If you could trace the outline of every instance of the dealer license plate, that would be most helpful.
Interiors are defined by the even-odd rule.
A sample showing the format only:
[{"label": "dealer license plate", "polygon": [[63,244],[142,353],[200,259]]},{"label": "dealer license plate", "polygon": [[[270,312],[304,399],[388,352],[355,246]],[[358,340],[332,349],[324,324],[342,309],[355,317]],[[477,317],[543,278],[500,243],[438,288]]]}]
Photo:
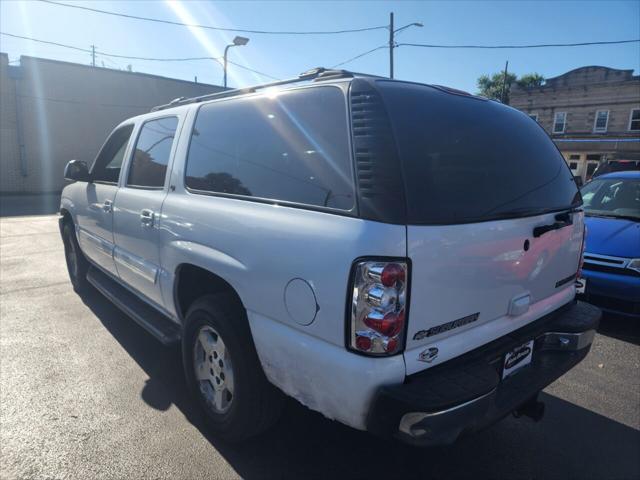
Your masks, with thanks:
[{"label": "dealer license plate", "polygon": [[503,367],[503,379],[515,373],[522,368],[530,363],[532,359],[534,340],[531,340],[526,343],[517,347],[505,355]]},{"label": "dealer license plate", "polygon": [[576,294],[584,294],[586,289],[587,280],[584,278],[577,278],[575,282]]}]

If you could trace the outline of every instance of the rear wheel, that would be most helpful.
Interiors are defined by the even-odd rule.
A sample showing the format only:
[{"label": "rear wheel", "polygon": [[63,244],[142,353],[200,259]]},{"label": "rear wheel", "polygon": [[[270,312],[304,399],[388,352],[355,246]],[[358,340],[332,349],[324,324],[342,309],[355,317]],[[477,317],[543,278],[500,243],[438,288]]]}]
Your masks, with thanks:
[{"label": "rear wheel", "polygon": [[89,266],[88,262],[81,251],[78,244],[73,226],[70,222],[66,222],[63,227],[63,231],[62,235],[65,253],[66,264],[70,279],[74,289],[78,293],[84,293],[89,287],[89,283],[86,277]]},{"label": "rear wheel", "polygon": [[194,302],[187,314],[182,349],[186,379],[190,390],[204,410],[208,424],[215,433],[227,441],[240,441],[259,434],[269,428],[277,420],[282,408],[283,394],[267,380],[263,372],[252,340],[245,313],[234,297],[228,294],[205,295]]}]

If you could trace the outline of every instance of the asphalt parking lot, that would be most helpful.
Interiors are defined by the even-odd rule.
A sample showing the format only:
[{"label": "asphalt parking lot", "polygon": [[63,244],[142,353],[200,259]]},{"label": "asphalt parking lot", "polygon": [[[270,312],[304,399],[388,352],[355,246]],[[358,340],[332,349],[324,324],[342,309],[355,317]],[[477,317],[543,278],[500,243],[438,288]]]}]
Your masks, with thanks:
[{"label": "asphalt parking lot", "polygon": [[640,479],[640,325],[622,318],[606,317],[588,359],[544,391],[547,413],[540,423],[509,418],[448,448],[417,449],[350,429],[290,401],[281,422],[269,433],[241,445],[226,445],[207,433],[196,406],[185,394],[179,350],[164,348],[96,292],[81,298],[70,289],[55,215],[1,218],[0,228],[0,478],[267,478],[598,478]]}]

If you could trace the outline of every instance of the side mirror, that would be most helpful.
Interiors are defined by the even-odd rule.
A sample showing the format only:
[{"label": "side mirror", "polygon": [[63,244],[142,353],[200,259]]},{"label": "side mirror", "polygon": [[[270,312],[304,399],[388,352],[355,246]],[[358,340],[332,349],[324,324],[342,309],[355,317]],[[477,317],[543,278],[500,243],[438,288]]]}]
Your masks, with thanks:
[{"label": "side mirror", "polygon": [[90,181],[90,176],[88,167],[86,161],[76,160],[72,160],[67,163],[64,172],[64,178],[68,180],[75,181]]}]

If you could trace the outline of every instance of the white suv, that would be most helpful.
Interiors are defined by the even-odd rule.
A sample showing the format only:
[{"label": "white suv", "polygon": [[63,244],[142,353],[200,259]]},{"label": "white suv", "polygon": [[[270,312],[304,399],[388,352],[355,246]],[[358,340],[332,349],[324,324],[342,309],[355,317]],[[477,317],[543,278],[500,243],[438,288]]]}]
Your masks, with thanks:
[{"label": "white suv", "polygon": [[64,176],[74,182],[63,189],[60,221],[71,282],[79,293],[92,284],[163,343],[181,342],[186,380],[219,437],[238,441],[267,429],[278,417],[284,392],[312,409],[353,427],[423,445],[450,443],[461,434],[486,426],[512,411],[540,419],[543,407],[536,394],[580,361],[589,350],[601,314],[595,307],[574,300],[584,235],[580,193],[558,150],[537,123],[513,108],[452,89],[316,68],[293,80],[190,99],[180,99],[120,124],[106,141],[90,170],[83,161],[70,161]]}]

